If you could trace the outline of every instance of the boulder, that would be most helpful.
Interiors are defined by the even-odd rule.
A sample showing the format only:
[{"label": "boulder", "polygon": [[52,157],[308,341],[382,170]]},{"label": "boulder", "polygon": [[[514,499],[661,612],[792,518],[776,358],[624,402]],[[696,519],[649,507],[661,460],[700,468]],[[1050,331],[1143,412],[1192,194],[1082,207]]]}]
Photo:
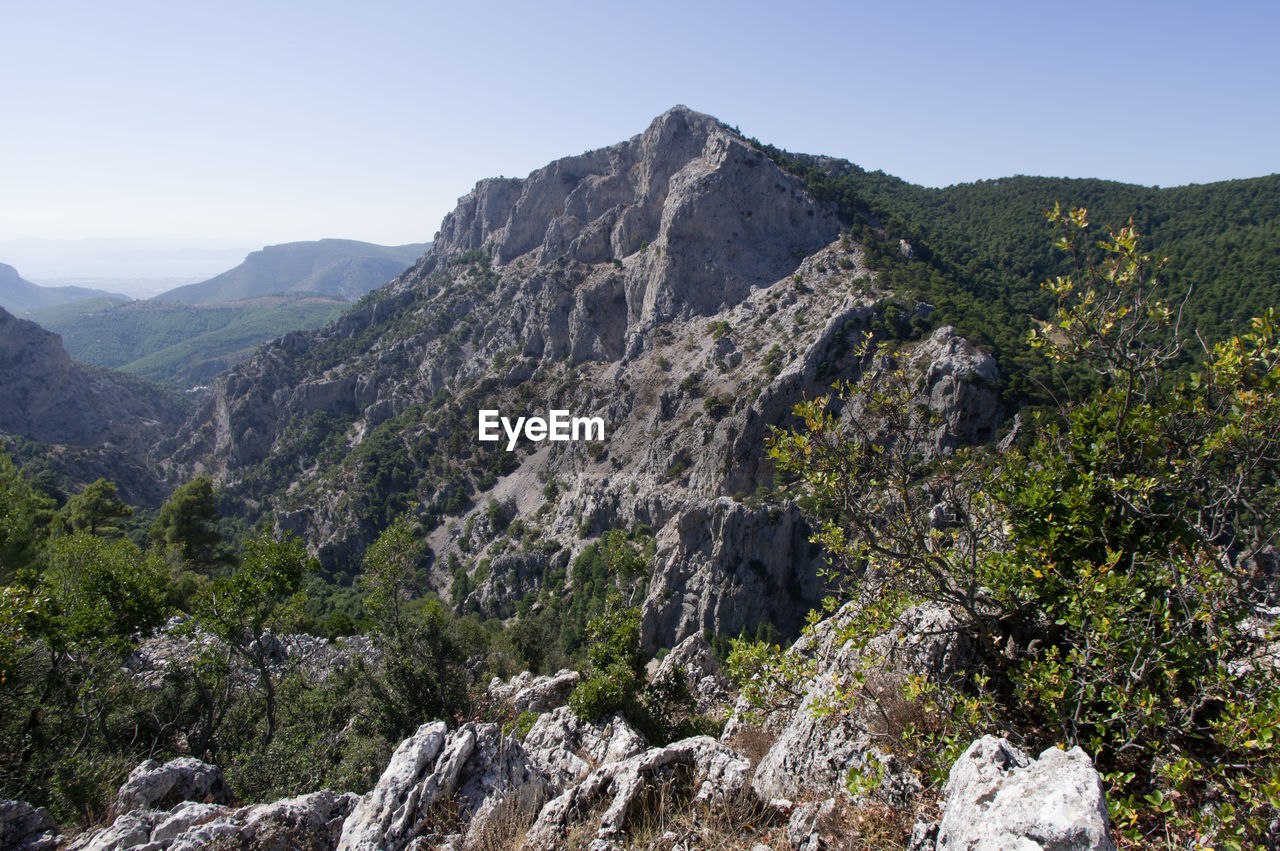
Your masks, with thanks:
[{"label": "boulder", "polygon": [[52,851],[58,844],[57,831],[52,818],[44,808],[36,808],[23,801],[11,800],[0,800],[0,849],[16,851]]},{"label": "boulder", "polygon": [[1115,851],[1109,832],[1108,812],[1101,779],[1088,756],[1078,747],[1068,751],[1049,747],[1034,761],[1003,738],[987,736],[973,743],[951,769],[937,828],[935,851]]},{"label": "boulder", "polygon": [[531,765],[520,743],[493,724],[468,723],[450,733],[443,722],[424,724],[414,735],[400,744],[374,789],[364,796],[344,824],[337,848],[347,851],[398,851],[418,839],[429,826],[435,805],[458,807],[455,821],[465,829],[464,845],[469,845],[491,827],[511,817],[513,813],[531,815],[545,798],[546,779]]},{"label": "boulder", "polygon": [[162,764],[155,760],[147,760],[136,767],[118,791],[115,812],[122,814],[137,809],[166,810],[183,801],[225,804],[232,799],[219,768],[190,757],[181,757]]}]

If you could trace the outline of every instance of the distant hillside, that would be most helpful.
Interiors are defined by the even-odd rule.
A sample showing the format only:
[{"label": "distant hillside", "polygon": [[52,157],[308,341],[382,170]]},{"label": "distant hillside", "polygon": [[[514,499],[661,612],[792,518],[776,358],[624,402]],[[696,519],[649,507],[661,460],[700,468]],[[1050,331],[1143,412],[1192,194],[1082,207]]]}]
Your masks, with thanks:
[{"label": "distant hillside", "polygon": [[430,247],[429,243],[389,247],[350,240],[325,239],[317,241],[290,243],[267,247],[249,254],[240,265],[207,281],[177,288],[155,297],[159,301],[194,304],[227,302],[285,293],[310,293],[337,297],[349,302],[386,283],[409,266]]},{"label": "distant hillside", "polygon": [[[1131,220],[1142,237],[1144,250],[1168,261],[1161,276],[1164,297],[1178,304],[1190,292],[1183,309],[1183,325],[1212,341],[1246,329],[1250,318],[1280,303],[1280,174],[1208,184],[1166,188],[1140,186],[1101,180],[1018,176],[934,189],[911,184],[880,171],[868,171],[841,159],[784,152],[769,145],[758,145],[783,169],[802,178],[816,197],[837,207],[852,224],[851,237],[866,243],[883,285],[925,300],[939,308],[932,321],[955,324],[967,337],[991,349],[1007,375],[1006,396],[1015,402],[1048,402],[1044,387],[1051,381],[1044,360],[1025,344],[1032,318],[1046,317],[1052,300],[1039,284],[1069,270],[1070,257],[1046,249],[1050,233],[1043,214],[1055,205],[1086,207],[1101,239],[1107,226],[1119,227]],[[899,239],[913,247],[909,257],[903,255]]]},{"label": "distant hillside", "polygon": [[39,309],[87,299],[104,297],[127,301],[129,297],[100,290],[72,286],[54,287],[43,287],[22,278],[14,267],[0,262],[0,306],[14,314],[20,315]]},{"label": "distant hillside", "polygon": [[199,384],[248,356],[258,345],[292,331],[317,328],[335,319],[348,305],[338,298],[295,294],[218,304],[192,305],[174,302],[138,301],[123,304],[109,299],[98,299],[36,311],[31,317],[44,327],[62,335],[64,348],[76,360],[116,369],[172,386],[187,387]]},{"label": "distant hillside", "polygon": [[52,473],[56,485],[83,484],[105,475],[116,482],[125,498],[140,504],[155,504],[165,491],[145,462],[147,452],[158,440],[172,433],[186,416],[186,402],[181,396],[130,376],[74,362],[62,346],[58,336],[0,309],[0,401],[0,444],[26,448],[18,453],[29,459],[43,457],[40,466]]}]

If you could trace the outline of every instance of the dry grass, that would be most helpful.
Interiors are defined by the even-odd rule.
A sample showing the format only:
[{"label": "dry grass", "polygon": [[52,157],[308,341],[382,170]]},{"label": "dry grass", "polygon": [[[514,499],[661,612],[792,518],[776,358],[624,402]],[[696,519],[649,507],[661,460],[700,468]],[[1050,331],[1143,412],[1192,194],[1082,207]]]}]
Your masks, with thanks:
[{"label": "dry grass", "polygon": [[732,851],[761,845],[779,851],[790,848],[785,835],[785,821],[773,812],[744,795],[727,806],[715,808],[695,803],[677,796],[665,798],[660,795],[654,802],[655,806],[638,819],[626,844],[627,848],[648,851]]},{"label": "dry grass", "polygon": [[523,847],[525,837],[537,818],[539,808],[532,799],[511,794],[489,816],[480,832],[472,838],[472,851],[506,851]]},{"label": "dry grass", "polygon": [[439,843],[445,836],[465,830],[465,826],[462,822],[461,809],[456,797],[438,798],[431,804],[426,813],[422,824],[415,833],[431,842]]},{"label": "dry grass", "polygon": [[758,726],[744,725],[727,741],[728,746],[749,759],[753,765],[758,765],[760,761],[777,740],[778,736],[777,732],[769,732]]},{"label": "dry grass", "polygon": [[880,802],[872,802],[855,806],[844,798],[838,798],[836,809],[818,819],[815,825],[816,831],[823,841],[823,847],[832,851],[902,851],[906,849],[914,822],[914,814],[893,809]]}]

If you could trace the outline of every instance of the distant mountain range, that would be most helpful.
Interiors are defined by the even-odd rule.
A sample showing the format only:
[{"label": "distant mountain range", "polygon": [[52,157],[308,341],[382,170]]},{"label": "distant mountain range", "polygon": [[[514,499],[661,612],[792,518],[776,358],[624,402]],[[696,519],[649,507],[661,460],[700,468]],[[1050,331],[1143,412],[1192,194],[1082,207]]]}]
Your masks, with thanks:
[{"label": "distant mountain range", "polygon": [[0,262],[0,306],[13,314],[20,315],[39,309],[95,298],[112,298],[128,300],[128,297],[102,290],[71,286],[47,287],[40,286],[24,279],[14,267]]},{"label": "distant mountain range", "polygon": [[0,304],[61,335],[67,351],[76,360],[120,370],[173,386],[194,387],[249,355],[258,345],[291,331],[317,328],[338,317],[351,301],[388,282],[428,249],[429,243],[390,247],[349,240],[328,239],[272,246],[250,253],[240,265],[209,280],[171,290],[144,302],[121,295],[77,287],[44,288],[21,279],[12,267],[0,266]]},{"label": "distant mountain range", "polygon": [[177,288],[156,296],[154,300],[192,304],[229,302],[287,293],[307,293],[337,297],[350,302],[390,280],[410,265],[430,247],[430,243],[384,246],[351,240],[324,239],[319,241],[297,242],[265,247],[248,255],[240,265],[207,281]]}]

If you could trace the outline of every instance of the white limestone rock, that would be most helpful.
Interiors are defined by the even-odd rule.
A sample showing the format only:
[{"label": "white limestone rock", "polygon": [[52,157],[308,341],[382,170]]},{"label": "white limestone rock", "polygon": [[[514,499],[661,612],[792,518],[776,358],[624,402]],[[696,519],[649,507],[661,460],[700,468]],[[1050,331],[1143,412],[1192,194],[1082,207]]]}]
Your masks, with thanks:
[{"label": "white limestone rock", "polygon": [[733,686],[720,672],[720,662],[710,644],[698,631],[677,645],[664,658],[652,677],[659,682],[678,676],[683,676],[699,712],[706,714],[719,712],[730,701]]},{"label": "white limestone rock", "polygon": [[624,836],[632,809],[648,783],[673,776],[678,769],[686,770],[694,802],[715,807],[724,806],[740,795],[748,793],[751,768],[750,761],[730,748],[709,737],[701,736],[679,741],[665,747],[651,749],[623,761],[599,766],[580,782],[546,804],[526,836],[524,847],[533,851],[549,851],[562,847],[566,832],[585,818],[594,808],[605,807],[590,849],[612,848]]},{"label": "white limestone rock", "polygon": [[529,815],[545,798],[546,782],[541,773],[531,766],[520,743],[492,724],[467,723],[450,734],[442,721],[424,725],[397,748],[377,785],[362,799],[344,823],[338,847],[342,851],[399,851],[418,838],[434,803],[456,799],[460,819],[466,826],[464,846],[483,833],[491,820],[507,817],[513,809]]},{"label": "white limestone rock", "polygon": [[117,792],[116,813],[126,813],[136,809],[166,810],[182,801],[192,801],[224,804],[230,801],[231,795],[219,768],[190,757],[181,757],[162,764],[155,760],[147,760],[136,767]]},{"label": "white limestone rock", "polygon": [[529,671],[522,672],[504,683],[496,677],[491,680],[487,690],[490,697],[500,701],[510,703],[517,712],[546,712],[566,704],[580,677],[577,671],[563,669],[552,675],[535,676]]},{"label": "white limestone rock", "polygon": [[545,775],[554,789],[560,791],[579,782],[597,766],[623,761],[647,749],[646,740],[619,715],[597,722],[587,721],[579,717],[567,706],[562,706],[539,717],[524,739],[523,745],[531,763]]},{"label": "white limestone rock", "polygon": [[936,851],[1114,851],[1102,781],[1090,759],[1078,746],[1066,752],[1054,747],[1046,750],[1034,761],[1004,739],[986,736],[972,744],[950,771],[937,832]]},{"label": "white limestone rock", "polygon": [[293,798],[236,808],[192,801],[181,802],[168,811],[141,808],[122,814],[105,828],[82,836],[68,846],[68,851],[199,851],[215,845],[226,851],[249,851],[274,848],[330,849],[336,846],[344,820],[359,799],[355,794],[322,790]]}]

